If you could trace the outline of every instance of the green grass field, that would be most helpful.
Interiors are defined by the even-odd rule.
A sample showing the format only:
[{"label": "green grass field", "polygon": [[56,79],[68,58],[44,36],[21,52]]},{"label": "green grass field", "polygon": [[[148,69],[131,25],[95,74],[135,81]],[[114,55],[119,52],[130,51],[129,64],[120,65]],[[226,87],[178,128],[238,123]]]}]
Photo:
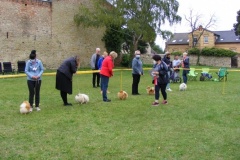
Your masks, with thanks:
[{"label": "green grass field", "polygon": [[[131,84],[132,82],[131,71],[122,71],[122,88],[129,93],[128,99],[124,101],[118,100],[117,93],[120,89],[121,71],[116,71],[114,75],[110,80],[108,97],[113,101],[109,103],[103,102],[99,89],[93,88],[91,82],[92,74],[86,74],[74,75],[73,82],[73,94],[68,96],[68,100],[73,103],[73,107],[64,107],[61,100],[59,91],[55,90],[55,76],[43,76],[41,92],[40,112],[35,111],[26,115],[19,114],[19,107],[23,100],[28,100],[28,93],[26,77],[16,78],[0,79],[1,92],[0,93],[0,106],[1,110],[0,115],[0,160],[36,159],[57,160],[89,159],[90,160],[156,160],[235,160],[240,159],[240,101],[239,72],[231,72],[230,69],[227,82],[199,81],[189,81],[187,91],[178,91],[179,83],[171,83],[172,92],[168,92],[168,104],[152,108],[151,104],[154,100],[154,96],[147,95],[146,91],[146,87],[151,85],[151,78],[147,70],[144,76],[142,76],[139,87],[140,96],[131,96]],[[88,94],[90,98],[89,104],[79,105],[73,100],[78,91]],[[215,71],[211,71],[214,78],[217,78]]]}]

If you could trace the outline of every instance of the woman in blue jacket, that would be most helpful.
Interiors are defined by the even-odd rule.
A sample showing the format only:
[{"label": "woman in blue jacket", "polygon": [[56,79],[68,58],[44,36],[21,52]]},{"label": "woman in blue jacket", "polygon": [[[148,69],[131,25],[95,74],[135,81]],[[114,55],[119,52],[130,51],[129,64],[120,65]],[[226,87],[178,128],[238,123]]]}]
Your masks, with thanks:
[{"label": "woman in blue jacket", "polygon": [[36,57],[36,50],[32,50],[29,56],[29,59],[26,64],[25,71],[25,72],[27,76],[27,81],[29,92],[29,101],[31,108],[30,107],[30,112],[34,111],[33,110],[33,105],[34,97],[35,95],[35,106],[37,111],[40,111],[39,105],[40,101],[40,96],[41,78],[42,74],[44,70],[42,62],[38,59]]},{"label": "woman in blue jacket", "polygon": [[154,75],[155,92],[155,100],[152,104],[152,106],[158,106],[159,104],[159,99],[160,95],[159,93],[160,89],[163,97],[162,105],[163,104],[167,104],[167,98],[166,87],[169,82],[168,69],[168,65],[167,67],[166,63],[161,60],[161,56],[157,55],[155,55],[154,54],[153,59],[156,63],[155,62],[154,68],[152,72],[153,77]]}]

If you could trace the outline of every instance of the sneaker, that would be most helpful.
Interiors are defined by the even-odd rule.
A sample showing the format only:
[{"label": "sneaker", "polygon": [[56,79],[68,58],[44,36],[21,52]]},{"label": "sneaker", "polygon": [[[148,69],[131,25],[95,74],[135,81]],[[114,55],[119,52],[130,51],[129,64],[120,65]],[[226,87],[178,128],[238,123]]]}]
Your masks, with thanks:
[{"label": "sneaker", "polygon": [[105,100],[103,101],[105,102],[111,102],[111,100],[109,99]]},{"label": "sneaker", "polygon": [[162,103],[163,104],[168,104],[167,100],[163,100]]},{"label": "sneaker", "polygon": [[42,110],[38,107],[36,107],[36,110],[38,111]]},{"label": "sneaker", "polygon": [[33,110],[32,106],[29,111],[30,112],[34,111]]},{"label": "sneaker", "polygon": [[169,87],[167,90],[168,91],[172,91]]},{"label": "sneaker", "polygon": [[153,101],[152,106],[158,106],[160,104],[158,102],[154,102]]}]

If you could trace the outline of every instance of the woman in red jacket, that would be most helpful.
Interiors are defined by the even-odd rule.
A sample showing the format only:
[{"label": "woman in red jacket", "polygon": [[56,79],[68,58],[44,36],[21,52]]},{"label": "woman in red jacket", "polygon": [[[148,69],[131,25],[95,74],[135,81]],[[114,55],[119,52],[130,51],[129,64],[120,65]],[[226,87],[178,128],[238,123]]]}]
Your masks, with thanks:
[{"label": "woman in red jacket", "polygon": [[113,62],[116,57],[117,57],[117,53],[113,51],[111,52],[110,52],[109,56],[108,56],[103,60],[102,65],[100,72],[101,80],[101,84],[103,100],[105,102],[111,102],[111,100],[107,98],[107,92],[109,80],[110,77],[113,76],[113,72],[114,64]]}]

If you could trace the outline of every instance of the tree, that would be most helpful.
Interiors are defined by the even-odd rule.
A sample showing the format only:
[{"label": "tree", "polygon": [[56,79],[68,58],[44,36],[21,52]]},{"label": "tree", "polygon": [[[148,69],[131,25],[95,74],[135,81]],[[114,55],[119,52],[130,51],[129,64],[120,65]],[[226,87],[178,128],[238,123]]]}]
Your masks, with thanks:
[{"label": "tree", "polygon": [[169,1],[161,0],[108,0],[109,4],[104,0],[94,0],[92,9],[87,8],[82,5],[80,8],[79,13],[74,16],[74,20],[79,27],[80,24],[86,27],[94,26],[95,27],[106,26],[110,24],[116,26],[120,26],[123,28],[127,28],[131,34],[131,41],[130,48],[132,55],[134,50],[137,50],[138,43],[141,39],[146,42],[150,42],[154,41],[156,37],[156,33],[161,35],[164,38],[168,37],[170,32],[161,29],[161,25],[167,22],[172,25],[181,21],[181,17],[177,14],[179,3],[175,0],[167,0]]},{"label": "tree", "polygon": [[[185,14],[185,18],[191,28],[191,34],[192,42],[191,40],[192,44],[192,48],[195,48],[197,45],[199,41],[199,40],[203,34],[205,30],[213,26],[214,24],[215,26],[216,18],[214,14],[210,16],[210,18],[206,24],[204,24],[200,21],[202,17],[203,16],[199,14],[193,15],[193,11],[191,9],[188,18]],[[197,64],[199,64],[199,62],[201,51],[198,53]],[[196,36],[194,34],[194,33],[198,28],[199,34],[200,35]]]},{"label": "tree", "polygon": [[[193,11],[191,10],[190,9],[190,13],[188,17],[185,14],[185,19],[188,23],[188,24],[191,28],[192,47],[192,48],[196,47],[196,44],[197,46],[199,40],[203,34],[205,30],[213,26],[214,24],[215,26],[216,18],[214,14],[210,16],[210,18],[206,24],[204,24],[200,21],[202,17],[203,16],[199,14],[193,15]],[[197,29],[201,32],[200,33],[197,38],[196,36],[195,38],[194,34],[194,31],[198,30]]]},{"label": "tree", "polygon": [[164,53],[163,49],[158,45],[155,44],[151,45],[153,50],[159,54],[163,54]]},{"label": "tree", "polygon": [[105,48],[106,48],[108,53],[110,53],[112,51],[117,51],[115,52],[120,53],[122,48],[121,47],[123,35],[121,27],[119,26],[108,25],[107,27],[106,25],[106,30],[104,35],[102,39],[105,43]]},{"label": "tree", "polygon": [[238,22],[233,25],[235,33],[235,35],[240,37],[240,9],[237,13],[236,20]]}]

